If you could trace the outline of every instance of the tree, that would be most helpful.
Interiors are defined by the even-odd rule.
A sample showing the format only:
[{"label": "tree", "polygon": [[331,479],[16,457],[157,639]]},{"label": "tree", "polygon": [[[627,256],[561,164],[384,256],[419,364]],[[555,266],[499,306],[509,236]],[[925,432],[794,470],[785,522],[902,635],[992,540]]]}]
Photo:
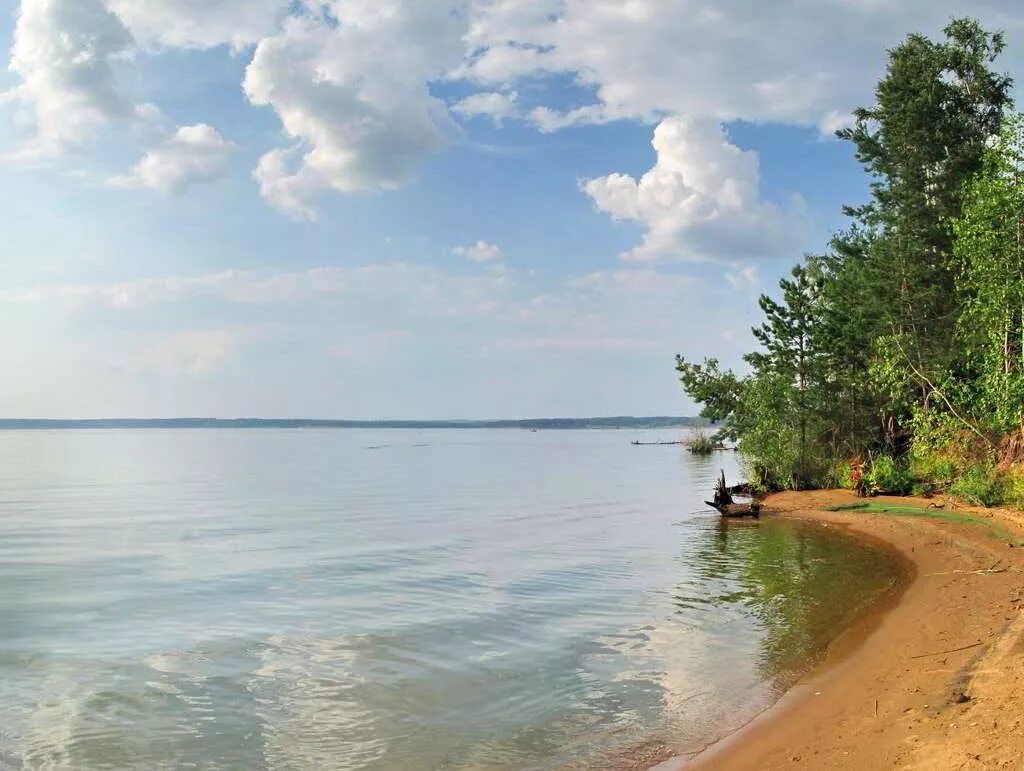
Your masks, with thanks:
[{"label": "tree", "polygon": [[767,319],[762,325],[752,330],[763,350],[746,355],[745,359],[762,379],[769,375],[777,376],[777,382],[790,390],[785,400],[792,403],[797,441],[797,451],[792,476],[797,487],[811,475],[811,441],[817,442],[818,436],[808,436],[812,425],[816,426],[822,405],[820,401],[824,379],[821,353],[816,335],[820,320],[820,296],[823,280],[817,261],[809,259],[806,265],[797,265],[791,271],[791,278],[780,280],[779,285],[782,291],[781,303],[764,294],[760,297],[759,304]]},{"label": "tree", "polygon": [[976,386],[974,411],[982,423],[991,430],[1003,431],[1024,426],[1024,121],[1018,116],[1006,123],[999,141],[986,155],[982,172],[966,188],[963,216],[955,222],[956,252],[961,268],[958,283],[958,296],[964,306],[957,330],[964,350],[966,374]]},{"label": "tree", "polygon": [[955,278],[958,270],[952,247],[952,222],[960,215],[964,185],[980,168],[987,142],[999,133],[1004,110],[1010,106],[1011,79],[989,69],[1005,46],[1001,33],[988,33],[974,20],[957,19],[944,28],[946,40],[938,43],[916,33],[890,52],[888,71],[876,89],[877,105],[855,110],[856,125],[837,133],[856,145],[857,157],[872,176],[872,201],[865,206],[847,209],[870,237],[863,250],[863,261],[857,266],[861,279],[880,300],[879,328],[867,332],[872,338],[859,342],[871,346],[880,336],[893,335],[902,341],[907,386],[926,398],[927,387],[910,372],[932,373],[944,371],[957,356],[953,346],[956,317]]},{"label": "tree", "polygon": [[684,389],[693,401],[703,405],[700,415],[716,423],[725,423],[720,434],[731,439],[736,439],[735,429],[732,420],[742,394],[743,382],[732,372],[728,370],[723,371],[717,359],[711,358],[707,359],[701,364],[687,362],[684,357],[676,355],[676,368]]},{"label": "tree", "polygon": [[[870,176],[870,199],[866,204],[843,209],[853,222],[833,239],[828,254],[808,258],[780,283],[781,296],[760,298],[765,321],[753,331],[760,349],[744,357],[752,372],[744,378],[721,368],[715,359],[698,366],[676,358],[683,386],[709,417],[722,420],[769,484],[795,487],[826,482],[843,460],[880,451],[901,457],[912,447],[915,426],[924,434],[948,417],[986,441],[972,417],[978,408],[992,412],[994,424],[1004,427],[1024,416],[1024,246],[1019,236],[1022,220],[1020,173],[1024,168],[1019,134],[995,161],[986,150],[999,135],[1010,100],[1011,80],[992,69],[1005,44],[1001,34],[984,31],[973,19],[952,20],[938,42],[915,33],[889,52],[887,72],[877,86],[875,105],[855,110],[855,124],[837,134],[855,144],[856,156]],[[974,398],[978,387],[985,390],[984,399]],[[970,183],[979,172],[984,182]]]}]

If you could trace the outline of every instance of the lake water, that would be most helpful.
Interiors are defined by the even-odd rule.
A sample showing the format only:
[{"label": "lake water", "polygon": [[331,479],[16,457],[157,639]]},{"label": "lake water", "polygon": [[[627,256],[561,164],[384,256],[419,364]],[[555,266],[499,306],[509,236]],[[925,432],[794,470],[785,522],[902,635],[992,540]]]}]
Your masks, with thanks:
[{"label": "lake water", "polygon": [[309,430],[0,431],[0,769],[382,769],[615,767],[652,744],[685,753],[728,731],[771,702],[816,655],[853,611],[891,586],[897,569],[892,556],[823,528],[778,521],[724,524],[702,504],[720,468],[737,478],[734,454],[695,459],[680,446],[633,447],[629,441],[678,438],[680,432],[464,430],[417,431]]}]

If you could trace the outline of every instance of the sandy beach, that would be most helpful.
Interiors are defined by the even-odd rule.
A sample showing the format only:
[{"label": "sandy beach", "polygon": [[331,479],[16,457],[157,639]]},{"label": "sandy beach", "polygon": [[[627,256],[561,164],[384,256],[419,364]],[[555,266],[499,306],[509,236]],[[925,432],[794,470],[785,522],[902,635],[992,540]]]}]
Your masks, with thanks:
[{"label": "sandy beach", "polygon": [[[656,770],[813,768],[818,769],[1024,769],[1024,735],[1020,693],[1024,692],[1024,550],[993,536],[989,528],[932,518],[822,511],[822,507],[856,500],[845,490],[778,494],[766,500],[768,516],[793,517],[848,529],[852,535],[882,540],[907,560],[907,579],[884,606],[855,623],[832,644],[822,665],[773,707],[740,730],[693,758],[672,760],[656,766]],[[943,500],[943,510],[974,514],[1024,538],[1024,517],[1012,511],[971,509]],[[933,501],[881,498],[874,501],[928,506]]]}]

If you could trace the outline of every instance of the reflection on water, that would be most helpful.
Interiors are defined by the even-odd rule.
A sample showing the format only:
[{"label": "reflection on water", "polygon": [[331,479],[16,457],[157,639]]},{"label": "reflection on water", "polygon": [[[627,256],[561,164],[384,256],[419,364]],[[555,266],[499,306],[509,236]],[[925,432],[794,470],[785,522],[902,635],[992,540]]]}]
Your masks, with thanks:
[{"label": "reflection on water", "polygon": [[717,522],[715,543],[695,556],[704,590],[723,579],[732,588],[704,600],[715,605],[738,604],[749,610],[762,629],[760,666],[767,679],[787,675],[810,663],[835,634],[835,628],[896,584],[894,556],[833,531],[802,523],[767,520],[750,529],[725,522]]},{"label": "reflection on water", "polygon": [[700,503],[721,466],[734,479],[733,455],[697,460],[676,447],[630,447],[627,432],[407,431],[0,432],[0,769],[327,769],[546,768],[603,765],[629,748],[657,740],[680,752],[700,745],[763,707],[817,653],[856,606],[890,586],[896,568],[890,557],[829,530],[776,521],[725,524]]}]

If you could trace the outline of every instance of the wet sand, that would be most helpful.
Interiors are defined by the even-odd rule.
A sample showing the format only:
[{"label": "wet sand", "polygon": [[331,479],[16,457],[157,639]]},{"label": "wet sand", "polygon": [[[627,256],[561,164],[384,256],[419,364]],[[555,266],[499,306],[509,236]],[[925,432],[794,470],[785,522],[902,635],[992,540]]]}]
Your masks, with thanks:
[{"label": "wet sand", "polygon": [[[822,507],[856,500],[844,490],[777,494],[766,501],[767,515],[805,519],[849,530],[852,535],[882,540],[908,560],[908,580],[887,605],[862,618],[832,643],[822,665],[773,707],[739,731],[694,757],[672,759],[655,767],[659,771],[722,769],[734,771],[792,768],[829,769],[1024,769],[1024,553],[979,526],[922,517],[822,511]],[[959,506],[954,510],[990,518],[1014,535],[1024,538],[1024,515],[1018,512],[980,510]],[[926,505],[929,501],[881,498],[874,501]]]}]

